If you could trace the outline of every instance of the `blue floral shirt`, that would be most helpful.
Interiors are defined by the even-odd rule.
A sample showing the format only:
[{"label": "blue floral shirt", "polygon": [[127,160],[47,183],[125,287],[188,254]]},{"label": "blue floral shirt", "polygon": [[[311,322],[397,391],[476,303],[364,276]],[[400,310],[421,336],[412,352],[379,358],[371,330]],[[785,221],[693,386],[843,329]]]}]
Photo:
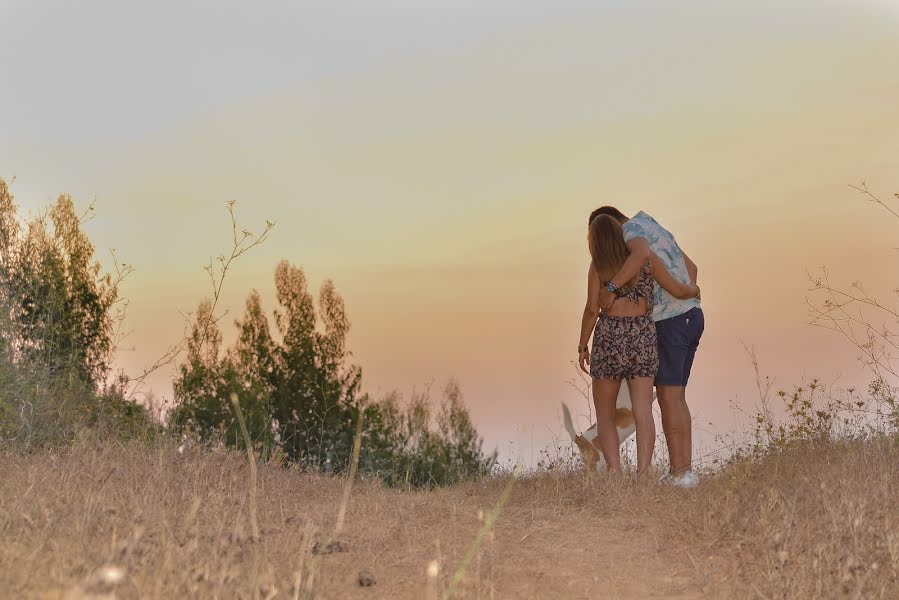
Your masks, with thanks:
[{"label": "blue floral shirt", "polygon": [[[683,252],[670,232],[661,226],[655,219],[645,212],[641,211],[622,226],[626,243],[637,237],[645,238],[649,243],[651,249],[662,261],[675,278],[685,283],[691,283]],[[674,297],[655,283],[654,290],[654,297],[653,320],[657,322],[681,315],[700,305],[699,299],[680,300]]]}]

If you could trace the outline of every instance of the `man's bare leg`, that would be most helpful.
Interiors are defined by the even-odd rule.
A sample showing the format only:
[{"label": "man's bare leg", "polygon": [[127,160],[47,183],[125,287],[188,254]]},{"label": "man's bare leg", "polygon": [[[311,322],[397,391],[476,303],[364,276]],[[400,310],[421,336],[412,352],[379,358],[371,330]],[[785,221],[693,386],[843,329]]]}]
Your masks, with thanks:
[{"label": "man's bare leg", "polygon": [[677,475],[684,473],[692,468],[692,418],[686,401],[685,386],[659,386],[657,390],[659,403],[662,415],[662,423],[669,452],[672,474]]}]

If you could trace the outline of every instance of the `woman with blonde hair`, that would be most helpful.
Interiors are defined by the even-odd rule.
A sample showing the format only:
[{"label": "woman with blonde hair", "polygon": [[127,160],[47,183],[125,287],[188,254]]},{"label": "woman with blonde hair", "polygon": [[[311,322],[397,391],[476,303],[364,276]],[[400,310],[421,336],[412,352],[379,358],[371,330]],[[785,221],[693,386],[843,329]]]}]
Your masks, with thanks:
[{"label": "woman with blonde hair", "polygon": [[[616,400],[623,380],[627,381],[631,398],[637,438],[637,476],[642,479],[647,475],[653,456],[656,434],[652,409],[654,380],[658,371],[659,363],[656,328],[652,318],[654,295],[654,281],[676,298],[693,298],[700,294],[699,286],[685,284],[673,277],[658,257],[653,254],[635,278],[619,289],[609,282],[619,271],[629,255],[621,224],[610,216],[601,214],[590,222],[588,242],[592,259],[588,274],[588,296],[583,316],[579,346],[579,366],[593,378],[593,395],[597,416],[598,440],[610,472],[620,473],[621,469],[617,431],[615,425]],[[614,291],[617,297],[610,310],[600,311],[600,292],[604,288]],[[592,332],[593,336],[592,350],[587,346]]]}]

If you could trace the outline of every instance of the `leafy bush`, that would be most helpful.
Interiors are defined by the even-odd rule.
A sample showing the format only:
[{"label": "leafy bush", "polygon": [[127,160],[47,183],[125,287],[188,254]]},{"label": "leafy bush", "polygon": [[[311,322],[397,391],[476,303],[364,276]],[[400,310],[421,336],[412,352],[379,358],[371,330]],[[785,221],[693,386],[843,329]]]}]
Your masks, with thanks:
[{"label": "leafy bush", "polygon": [[435,415],[428,392],[413,394],[409,404],[403,407],[399,396],[395,393],[365,408],[366,433],[363,444],[360,465],[365,472],[375,474],[391,485],[422,487],[451,484],[491,473],[496,461],[496,453],[484,454],[482,441],[472,423],[469,414],[462,401],[462,390],[456,381],[450,381],[444,389],[443,398]]}]

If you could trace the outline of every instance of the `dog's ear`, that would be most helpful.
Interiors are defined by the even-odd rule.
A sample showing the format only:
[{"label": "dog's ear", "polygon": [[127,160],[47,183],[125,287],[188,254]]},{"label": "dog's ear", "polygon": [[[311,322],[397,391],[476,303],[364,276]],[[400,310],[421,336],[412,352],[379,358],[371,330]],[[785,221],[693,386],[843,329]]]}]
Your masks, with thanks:
[{"label": "dog's ear", "polygon": [[594,445],[589,441],[581,435],[577,435],[575,438],[575,443],[578,447],[582,454],[589,453],[597,451]]},{"label": "dog's ear", "polygon": [[572,417],[569,409],[563,401],[562,405],[563,415],[563,420],[564,426],[567,431],[574,442],[577,443],[577,437],[579,437],[576,432],[573,423]]},{"label": "dog's ear", "polygon": [[575,436],[575,442],[580,451],[582,461],[589,472],[590,470],[595,471],[600,458],[599,452],[593,444],[582,436]]}]

